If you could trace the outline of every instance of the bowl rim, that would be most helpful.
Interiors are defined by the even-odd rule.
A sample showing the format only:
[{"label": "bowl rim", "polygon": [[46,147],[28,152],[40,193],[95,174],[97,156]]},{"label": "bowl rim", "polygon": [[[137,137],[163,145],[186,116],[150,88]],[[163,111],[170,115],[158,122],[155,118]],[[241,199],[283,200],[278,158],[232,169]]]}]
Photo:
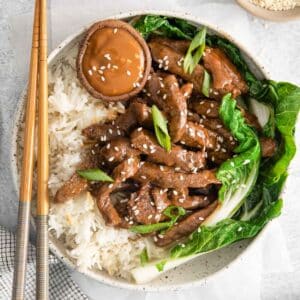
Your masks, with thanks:
[{"label": "bowl rim", "polygon": [[[241,257],[251,250],[263,237],[270,225],[270,221],[255,237],[251,239],[248,245],[231,261],[227,265],[211,274],[199,279],[189,282],[172,284],[165,286],[152,286],[151,282],[144,284],[137,284],[133,282],[121,281],[112,276],[104,276],[100,273],[96,273],[92,270],[79,270],[77,266],[55,245],[53,237],[49,234],[49,249],[55,254],[57,258],[65,264],[69,269],[74,270],[108,286],[129,290],[149,292],[170,291],[177,291],[199,286],[204,284],[215,277],[226,269],[237,264]],[[48,56],[48,65],[53,61],[60,52],[76,38],[82,34],[93,24],[98,21],[109,19],[126,19],[148,14],[180,18],[196,24],[200,26],[205,26],[211,29],[235,44],[257,68],[265,78],[269,78],[269,74],[257,59],[253,57],[251,53],[238,41],[229,34],[210,22],[204,21],[186,12],[184,13],[176,11],[153,10],[134,10],[127,12],[115,14],[108,16],[99,18],[81,28],[66,38],[54,48]],[[13,181],[16,190],[18,190],[19,182],[17,150],[17,141],[19,129],[24,111],[25,101],[25,97],[27,90],[27,83],[24,89],[20,96],[15,110],[14,119],[15,126],[12,131],[11,146],[11,166]],[[31,216],[31,224],[35,231],[35,225],[34,218]]]}]

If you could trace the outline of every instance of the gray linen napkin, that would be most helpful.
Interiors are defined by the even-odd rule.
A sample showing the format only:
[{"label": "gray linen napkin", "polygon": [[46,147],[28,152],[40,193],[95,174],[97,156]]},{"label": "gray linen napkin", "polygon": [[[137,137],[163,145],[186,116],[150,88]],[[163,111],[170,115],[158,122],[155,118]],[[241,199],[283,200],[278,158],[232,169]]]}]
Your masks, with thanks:
[{"label": "gray linen napkin", "polygon": [[[72,280],[65,266],[54,255],[50,254],[49,260],[50,284],[50,299],[61,300],[73,299],[75,300],[88,299],[80,290],[78,286]],[[15,235],[7,231],[4,227],[0,226],[0,300],[5,300],[10,299],[13,277],[14,257],[16,240]],[[26,299],[35,299],[35,247],[30,243],[28,251],[26,286]]]}]

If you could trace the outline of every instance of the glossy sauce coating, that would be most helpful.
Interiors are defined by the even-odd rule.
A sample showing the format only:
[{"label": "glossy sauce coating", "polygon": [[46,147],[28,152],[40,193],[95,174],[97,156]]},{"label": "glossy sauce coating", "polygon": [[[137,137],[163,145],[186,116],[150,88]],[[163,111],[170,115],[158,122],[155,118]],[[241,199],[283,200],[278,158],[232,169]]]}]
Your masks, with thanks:
[{"label": "glossy sauce coating", "polygon": [[91,86],[97,91],[107,96],[116,96],[128,93],[138,87],[143,77],[145,66],[145,57],[143,49],[139,43],[127,30],[120,28],[105,27],[94,32],[88,41],[87,47],[82,60],[82,70],[84,75]]}]

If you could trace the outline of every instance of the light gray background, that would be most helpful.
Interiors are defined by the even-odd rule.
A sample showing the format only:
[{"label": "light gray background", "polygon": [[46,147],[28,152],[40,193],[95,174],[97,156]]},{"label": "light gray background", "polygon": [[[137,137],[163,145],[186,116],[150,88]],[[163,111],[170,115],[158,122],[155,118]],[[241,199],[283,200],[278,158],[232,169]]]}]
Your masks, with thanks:
[{"label": "light gray background", "polygon": [[[224,29],[230,33],[245,45],[263,64],[270,73],[273,79],[290,81],[300,85],[300,21],[285,23],[274,23],[255,19],[237,7],[234,16],[224,9],[224,2],[230,6],[234,5],[234,1],[203,1],[197,0],[151,1],[129,0],[118,1],[118,5],[114,6],[111,0],[109,5],[99,0],[99,12],[101,16],[141,8],[141,4],[150,9],[160,8],[191,12],[196,15],[200,15],[219,24],[224,24]],[[33,5],[34,0],[0,0],[0,130],[0,224],[14,229],[16,224],[17,204],[17,193],[12,182],[12,177],[10,163],[11,136],[14,123],[14,116],[17,102],[26,82],[27,75]],[[262,280],[261,299],[300,299],[300,227],[299,223],[300,205],[298,186],[300,182],[299,172],[296,168],[292,170],[294,180],[289,182],[287,187],[289,191],[283,214],[279,220],[284,232],[294,271],[289,273],[268,275]],[[57,7],[49,13],[52,30],[56,33],[50,41],[50,48],[54,46],[69,34],[77,30],[81,25],[82,14],[92,14],[96,20],[97,12],[89,12],[83,9],[80,14],[74,14],[70,11],[62,11],[64,2],[70,4],[73,0],[62,0],[58,1],[52,0],[50,4],[51,8]],[[79,22],[77,27],[60,27],[56,16],[57,10],[67,18],[72,18]],[[205,14],[205,7],[209,2],[210,9]],[[88,4],[90,0],[81,0],[82,3]],[[215,10],[211,10],[211,5],[215,5]],[[219,4],[223,5],[221,12]],[[170,4],[164,6],[166,2]]]}]

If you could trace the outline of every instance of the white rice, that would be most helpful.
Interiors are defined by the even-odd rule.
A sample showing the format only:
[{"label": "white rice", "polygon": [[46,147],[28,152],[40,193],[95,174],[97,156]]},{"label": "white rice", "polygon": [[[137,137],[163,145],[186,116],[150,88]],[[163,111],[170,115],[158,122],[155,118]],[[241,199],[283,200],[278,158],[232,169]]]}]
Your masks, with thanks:
[{"label": "white rice", "polygon": [[[51,233],[62,241],[65,245],[69,255],[76,263],[79,269],[92,269],[105,270],[112,275],[130,279],[129,271],[140,264],[139,255],[146,246],[150,257],[159,257],[163,252],[144,238],[133,240],[136,236],[128,231],[106,226],[102,217],[99,212],[94,200],[88,192],[84,192],[83,194],[62,204],[51,203],[49,221]],[[75,57],[77,53],[77,47],[57,65],[50,70],[49,79],[49,127],[50,149],[50,167],[49,190],[52,198],[57,190],[74,172],[80,160],[83,147],[83,138],[81,134],[81,130],[92,123],[103,122],[109,119],[115,118],[117,113],[124,113],[124,108],[122,104],[116,103],[105,106],[103,102],[90,96],[77,79],[75,67]]]}]

